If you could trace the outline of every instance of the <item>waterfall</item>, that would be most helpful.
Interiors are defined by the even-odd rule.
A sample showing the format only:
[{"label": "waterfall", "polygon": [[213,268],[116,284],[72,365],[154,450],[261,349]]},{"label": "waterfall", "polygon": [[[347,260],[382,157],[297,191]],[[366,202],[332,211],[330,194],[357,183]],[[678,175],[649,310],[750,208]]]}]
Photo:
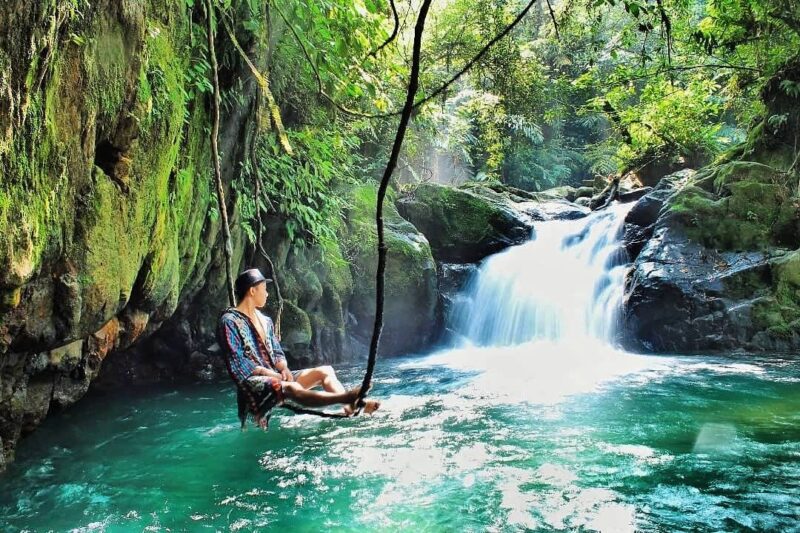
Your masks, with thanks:
[{"label": "waterfall", "polygon": [[468,344],[480,346],[512,346],[537,341],[584,345],[591,343],[611,344],[617,331],[627,260],[621,240],[624,219],[632,204],[619,204],[577,220],[557,220],[537,223],[535,237],[527,243],[510,248],[487,259],[466,286],[448,318],[449,326]]},{"label": "waterfall", "polygon": [[483,398],[490,395],[496,403],[519,403],[556,404],[568,397],[593,391],[626,375],[657,367],[665,361],[623,352],[613,346],[620,319],[625,276],[629,266],[621,240],[624,219],[632,204],[615,205],[577,220],[561,220],[536,223],[534,239],[487,258],[455,300],[447,318],[448,328],[456,337],[450,346],[424,359],[409,363],[429,369],[441,366],[475,373],[480,377],[460,392],[466,396]]}]

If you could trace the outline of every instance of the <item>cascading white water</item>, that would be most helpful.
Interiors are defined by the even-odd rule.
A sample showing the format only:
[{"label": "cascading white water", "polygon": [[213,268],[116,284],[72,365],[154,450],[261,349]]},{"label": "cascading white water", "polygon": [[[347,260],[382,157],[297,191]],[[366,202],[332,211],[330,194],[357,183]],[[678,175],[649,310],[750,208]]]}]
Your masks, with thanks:
[{"label": "cascading white water", "polygon": [[454,303],[448,326],[458,336],[450,347],[411,364],[430,368],[436,365],[478,372],[480,379],[462,392],[466,395],[491,395],[495,402],[555,404],[572,395],[589,392],[624,375],[654,368],[665,362],[624,352],[614,347],[613,342],[619,320],[627,265],[620,237],[625,217],[632,204],[612,206],[581,219],[537,223],[535,239],[487,258]]},{"label": "cascading white water", "polygon": [[610,344],[616,331],[626,269],[625,256],[620,239],[624,218],[632,204],[620,204],[577,220],[552,221],[537,223],[535,239],[488,258],[468,285],[449,318],[451,329],[462,335],[469,344],[481,346],[511,346],[536,341],[585,344],[589,341]]}]

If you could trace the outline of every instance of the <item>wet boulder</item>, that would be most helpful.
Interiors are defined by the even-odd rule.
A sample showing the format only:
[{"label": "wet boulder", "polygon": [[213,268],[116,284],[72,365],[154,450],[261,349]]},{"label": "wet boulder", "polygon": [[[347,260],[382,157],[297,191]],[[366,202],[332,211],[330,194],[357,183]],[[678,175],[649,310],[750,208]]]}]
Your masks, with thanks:
[{"label": "wet boulder", "polygon": [[434,257],[439,261],[459,263],[474,263],[509,246],[522,243],[530,239],[532,228],[530,217],[514,208],[512,202],[503,198],[500,194],[486,194],[429,183],[420,185],[410,195],[400,198],[396,203],[398,212],[416,227],[428,239]]},{"label": "wet boulder", "polygon": [[643,187],[627,191],[623,191],[621,190],[618,196],[618,200],[623,203],[633,202],[638,200],[652,191],[654,187]]},{"label": "wet boulder", "polygon": [[585,217],[589,214],[588,204],[584,205],[561,199],[552,199],[554,200],[536,201],[529,201],[517,204],[517,208],[522,212],[529,216],[534,222],[538,221],[559,220],[573,220]]},{"label": "wet boulder", "polygon": [[653,234],[655,224],[664,205],[668,198],[685,185],[694,174],[694,170],[683,170],[663,178],[655,188],[644,188],[639,190],[649,189],[649,192],[641,197],[626,215],[624,229],[625,235],[623,240],[630,259],[635,259]]},{"label": "wet boulder", "polygon": [[753,349],[752,337],[756,334],[753,320],[759,301],[769,293],[772,263],[769,256],[761,252],[732,252],[722,253],[708,249],[688,239],[681,230],[664,221],[659,224],[637,259],[626,288],[625,309],[625,324],[626,346],[637,351],[686,353]]},{"label": "wet boulder", "polygon": [[[464,291],[476,276],[478,272],[478,266],[473,264],[447,263],[441,263],[438,269],[439,307],[439,321],[442,328],[446,327],[454,309],[458,305],[459,299],[463,298]],[[444,334],[447,335],[450,333],[445,331]]]},{"label": "wet boulder", "polygon": [[800,256],[796,232],[785,229],[796,223],[798,208],[776,183],[776,176],[763,176],[761,166],[735,161],[711,167],[685,179],[678,177],[670,183],[664,181],[635,205],[626,219],[626,243],[636,259],[626,287],[624,337],[628,348],[641,351],[681,353],[747,351],[796,351],[800,346]]}]

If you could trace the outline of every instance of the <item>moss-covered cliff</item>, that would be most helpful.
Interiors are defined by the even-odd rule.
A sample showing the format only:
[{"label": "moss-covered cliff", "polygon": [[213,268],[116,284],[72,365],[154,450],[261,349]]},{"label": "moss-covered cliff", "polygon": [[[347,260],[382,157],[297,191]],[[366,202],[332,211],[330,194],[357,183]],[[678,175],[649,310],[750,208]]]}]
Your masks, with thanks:
[{"label": "moss-covered cliff", "polygon": [[0,187],[0,371],[0,436],[8,456],[21,431],[33,427],[50,409],[65,406],[82,396],[109,351],[124,348],[174,313],[182,294],[191,293],[206,281],[218,226],[208,212],[212,197],[208,174],[207,113],[203,98],[195,98],[186,75],[193,47],[189,14],[180,3],[154,0],[150,2],[10,2],[0,15],[0,61],[5,65],[0,87],[2,114],[0,153],[3,177]]}]

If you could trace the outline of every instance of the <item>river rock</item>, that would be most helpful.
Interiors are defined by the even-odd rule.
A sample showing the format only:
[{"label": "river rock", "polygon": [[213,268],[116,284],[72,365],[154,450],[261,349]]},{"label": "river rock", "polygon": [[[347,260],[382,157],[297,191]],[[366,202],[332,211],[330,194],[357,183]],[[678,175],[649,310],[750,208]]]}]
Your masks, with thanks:
[{"label": "river rock", "polygon": [[[440,263],[438,269],[439,277],[438,275],[439,298],[440,305],[439,310],[439,322],[442,328],[446,327],[453,310],[454,306],[456,306],[464,291],[471,281],[478,274],[478,266],[473,264],[447,263]],[[450,332],[444,331],[444,336],[447,336]]]},{"label": "river rock", "polygon": [[530,218],[512,206],[512,201],[504,199],[501,193],[491,195],[430,183],[419,185],[410,195],[401,198],[395,203],[401,215],[412,223],[428,240],[434,256],[439,262],[472,263],[512,245],[524,242],[530,238],[532,227]]},{"label": "river rock", "polygon": [[730,253],[722,254],[691,242],[682,231],[662,221],[638,257],[626,290],[625,309],[626,343],[629,348],[653,352],[687,353],[752,349],[752,338],[757,333],[752,326],[753,305],[767,295],[771,269],[771,259],[763,253]]},{"label": "river rock", "polygon": [[533,222],[552,220],[570,220],[585,217],[589,212],[582,203],[578,201],[578,190],[570,186],[557,187],[537,192],[526,191],[503,184],[493,184],[489,185],[478,183],[463,186],[469,190],[493,202],[525,215]]},{"label": "river rock", "polygon": [[706,168],[694,175],[675,174],[638,201],[626,219],[626,239],[629,247],[641,248],[627,283],[625,301],[624,342],[631,349],[654,352],[683,353],[730,351],[796,351],[800,344],[800,251],[790,251],[800,244],[795,233],[786,229],[796,223],[799,207],[787,197],[779,180],[783,175],[762,165],[744,161],[735,161]]},{"label": "river rock", "polygon": [[653,234],[655,223],[667,199],[684,185],[696,173],[692,170],[687,169],[663,178],[655,188],[643,188],[639,190],[648,190],[647,194],[641,197],[626,215],[624,230],[624,241],[627,253],[631,259],[635,259]]},{"label": "river rock", "polygon": [[574,203],[570,201],[555,199],[556,200],[536,201],[528,201],[517,204],[517,208],[528,216],[534,221],[563,220],[573,220],[585,217],[590,213],[590,209],[581,203]]},{"label": "river rock", "polygon": [[579,190],[571,186],[565,185],[544,190],[533,194],[537,196],[537,199],[541,200],[546,198],[561,199],[571,202],[578,198]]},{"label": "river rock", "polygon": [[653,190],[653,187],[640,187],[642,188],[635,189],[628,191],[620,191],[618,196],[618,200],[623,203],[627,203],[639,200],[641,198]]}]

